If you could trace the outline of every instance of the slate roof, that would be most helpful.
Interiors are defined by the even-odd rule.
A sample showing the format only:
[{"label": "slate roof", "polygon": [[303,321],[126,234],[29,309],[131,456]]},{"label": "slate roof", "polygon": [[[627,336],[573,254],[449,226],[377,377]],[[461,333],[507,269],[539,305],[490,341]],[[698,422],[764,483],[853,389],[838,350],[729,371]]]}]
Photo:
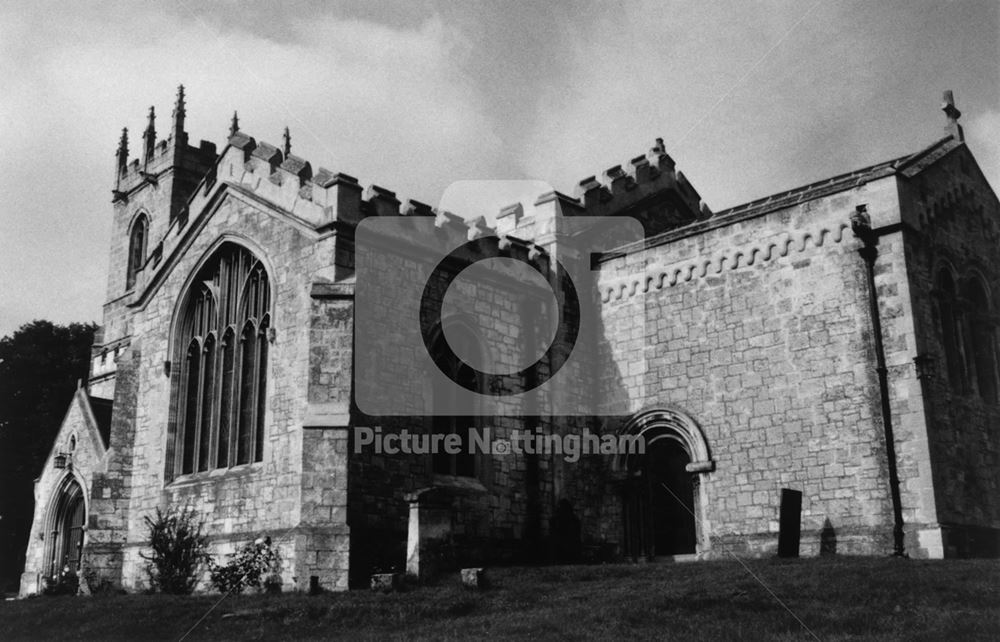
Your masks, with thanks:
[{"label": "slate roof", "polygon": [[109,399],[95,397],[88,394],[88,401],[96,421],[98,430],[106,448],[110,445],[111,422],[113,405],[113,401]]},{"label": "slate roof", "polygon": [[714,218],[753,216],[780,209],[791,207],[807,201],[855,188],[866,183],[898,173],[902,174],[908,178],[915,175],[955,148],[963,144],[949,135],[918,152],[856,170],[749,202],[715,213]]}]

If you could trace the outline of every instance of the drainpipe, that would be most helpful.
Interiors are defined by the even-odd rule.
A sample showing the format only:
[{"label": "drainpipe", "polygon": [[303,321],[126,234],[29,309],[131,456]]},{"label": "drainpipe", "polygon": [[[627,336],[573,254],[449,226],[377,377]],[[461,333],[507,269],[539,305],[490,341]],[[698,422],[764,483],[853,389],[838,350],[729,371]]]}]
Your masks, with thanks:
[{"label": "drainpipe", "polygon": [[905,558],[902,508],[889,394],[888,371],[886,364],[874,268],[878,253],[878,241],[881,234],[898,229],[896,225],[888,229],[873,230],[866,205],[862,204],[857,206],[851,218],[852,231],[862,241],[863,245],[859,252],[865,262],[876,362],[876,371],[878,375],[882,417],[894,523],[893,528],[894,556]]}]

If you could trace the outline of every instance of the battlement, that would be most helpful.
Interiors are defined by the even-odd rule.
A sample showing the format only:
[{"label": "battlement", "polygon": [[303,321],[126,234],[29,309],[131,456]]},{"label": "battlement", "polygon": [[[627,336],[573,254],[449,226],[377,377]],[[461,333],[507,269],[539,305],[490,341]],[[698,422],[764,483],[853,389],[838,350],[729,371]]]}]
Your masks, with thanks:
[{"label": "battlement", "polygon": [[[317,228],[339,223],[354,226],[368,216],[433,216],[438,227],[466,240],[497,234],[497,230],[488,226],[483,216],[467,220],[455,214],[439,210],[414,199],[402,202],[393,191],[376,184],[363,187],[356,178],[321,167],[314,172],[309,161],[284,152],[270,143],[259,141],[243,132],[235,131],[217,164],[214,177],[277,206],[293,216]],[[213,182],[206,181],[206,193]],[[196,201],[188,207],[196,209]]]},{"label": "battlement", "polygon": [[184,144],[182,148],[177,147],[171,136],[157,142],[147,159],[132,158],[118,175],[115,192],[116,196],[124,196],[147,182],[156,182],[158,176],[166,170],[178,166],[191,171],[198,171],[215,160],[216,154],[216,145],[209,141],[201,140],[198,147]]},{"label": "battlement", "polygon": [[663,148],[663,138],[656,138],[656,144],[646,153],[629,160],[626,170],[619,164],[605,170],[600,181],[593,175],[581,180],[575,192],[589,216],[609,216],[640,207],[651,198],[667,196],[681,210],[684,217],[694,219],[705,218],[713,214],[701,197]]},{"label": "battlement", "polygon": [[393,191],[376,184],[365,186],[350,175],[315,166],[307,160],[291,153],[291,137],[286,127],[281,146],[259,140],[241,130],[235,113],[226,147],[217,157],[215,145],[203,140],[198,148],[188,145],[184,129],[184,94],[181,86],[173,115],[172,132],[166,139],[155,142],[155,112],[151,107],[142,157],[126,162],[128,147],[127,133],[123,133],[118,153],[118,198],[127,198],[128,192],[147,182],[155,183],[160,172],[179,165],[196,173],[200,182],[181,203],[162,239],[150,252],[151,263],[157,264],[162,256],[168,255],[191,213],[205,211],[221,183],[243,197],[272,205],[306,228],[322,233],[331,231],[348,232],[368,216],[433,217],[438,234],[446,234],[457,244],[488,237],[501,239],[501,250],[522,252],[534,258],[555,252],[554,243],[559,233],[558,216],[632,216],[641,222],[648,237],[713,215],[664,149],[662,138],[645,154],[580,181],[574,196],[555,191],[542,194],[527,208],[519,204],[502,208],[493,227],[483,217],[465,218],[412,199],[402,202]]},{"label": "battlement", "polygon": [[528,212],[520,203],[502,208],[492,228],[482,216],[467,220],[451,213],[440,211],[416,200],[400,201],[395,192],[376,184],[363,187],[356,178],[321,167],[314,171],[310,162],[291,154],[287,129],[284,150],[234,129],[216,169],[217,177],[274,204],[310,225],[318,227],[339,223],[353,226],[367,216],[435,216],[439,226],[459,231],[469,240],[487,235],[508,236],[531,240],[548,228],[537,224],[539,218],[547,218],[556,213],[568,216],[634,216],[643,223],[649,235],[711,216],[711,211],[663,148],[660,138],[648,154],[633,158],[626,167],[618,164],[605,171],[601,181],[594,175],[580,181],[576,197],[553,191],[540,195]]},{"label": "battlement", "polygon": [[155,122],[156,116],[154,106],[150,107],[147,126],[143,133],[141,156],[129,160],[129,141],[127,128],[123,129],[116,153],[116,177],[113,192],[115,202],[125,200],[131,192],[148,183],[156,184],[161,174],[170,169],[180,169],[200,179],[216,160],[216,145],[203,139],[197,147],[189,145],[184,123],[186,112],[183,86],[179,86],[170,131],[165,139],[157,140]]},{"label": "battlement", "polygon": [[648,237],[699,220],[711,217],[712,213],[698,193],[664,150],[662,138],[646,154],[634,157],[625,165],[614,165],[603,172],[600,179],[595,174],[579,181],[574,197],[554,190],[539,196],[527,212],[521,204],[512,204],[501,209],[497,217],[497,229],[502,233],[534,238],[546,228],[538,220],[557,213],[566,216],[632,216],[642,223]]},{"label": "battlement", "polygon": [[657,139],[655,145],[645,154],[632,158],[626,166],[616,165],[604,170],[601,181],[595,176],[589,176],[579,182],[575,194],[587,215],[611,216],[644,206],[652,199],[667,197],[682,211],[682,215],[694,219],[706,217],[711,214],[696,190],[676,167],[674,160],[665,152],[662,139]]},{"label": "battlement", "polygon": [[[192,213],[207,212],[223,187],[241,198],[258,202],[276,208],[304,229],[310,229],[319,234],[346,233],[349,245],[353,236],[353,230],[362,219],[372,216],[389,216],[411,219],[418,217],[433,217],[436,243],[443,242],[456,247],[480,239],[491,246],[478,248],[503,256],[519,256],[539,264],[545,272],[548,259],[546,253],[532,242],[504,235],[488,225],[482,216],[468,220],[413,199],[401,203],[394,192],[377,185],[362,186],[356,178],[321,167],[314,172],[310,162],[291,153],[287,129],[282,149],[239,131],[235,117],[228,144],[215,163],[200,174],[200,182],[192,187],[190,193],[157,241],[150,249],[145,267],[136,274],[135,292],[138,297],[155,276],[163,258],[171,256],[182,241]],[[400,229],[412,231],[397,238],[403,244],[425,241],[426,226],[411,226],[424,231],[417,234],[404,225]]]}]

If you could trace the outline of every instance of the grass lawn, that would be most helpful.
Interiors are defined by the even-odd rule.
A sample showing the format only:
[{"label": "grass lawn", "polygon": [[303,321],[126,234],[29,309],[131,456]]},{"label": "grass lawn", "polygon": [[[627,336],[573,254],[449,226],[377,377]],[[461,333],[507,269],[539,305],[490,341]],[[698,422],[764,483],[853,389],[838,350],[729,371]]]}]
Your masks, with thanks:
[{"label": "grass lawn", "polygon": [[[610,638],[614,637],[720,639],[814,639],[796,619],[822,640],[855,638],[925,640],[958,639],[1000,639],[1000,561],[969,560],[929,561],[890,559],[838,558],[799,560],[746,560],[746,564],[787,606],[791,614],[736,561],[673,564],[621,565],[489,569],[492,588],[478,593],[461,588],[457,579],[386,595],[362,591],[314,596],[299,594],[229,596],[189,635],[189,640],[340,638],[468,638],[488,636],[522,638]],[[89,597],[44,597],[0,603],[0,640],[43,639],[179,639],[219,600],[219,596],[116,595]]]}]

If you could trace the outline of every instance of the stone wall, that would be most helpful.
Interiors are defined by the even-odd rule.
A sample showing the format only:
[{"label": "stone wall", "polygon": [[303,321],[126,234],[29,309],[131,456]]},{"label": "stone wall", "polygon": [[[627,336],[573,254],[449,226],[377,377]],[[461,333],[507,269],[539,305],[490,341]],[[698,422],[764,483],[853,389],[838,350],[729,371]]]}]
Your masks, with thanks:
[{"label": "stone wall", "polygon": [[[106,449],[95,424],[85,393],[81,389],[74,396],[34,490],[35,502],[34,515],[26,553],[25,565],[20,588],[20,596],[39,594],[44,588],[44,579],[61,570],[61,564],[56,569],[52,567],[49,559],[52,543],[52,529],[56,528],[54,512],[59,493],[73,480],[82,488],[87,515],[91,516],[94,509],[91,494],[95,475],[103,470],[105,465]],[[90,557],[90,549],[93,539],[89,531],[85,536],[86,551],[81,570],[84,577],[94,571],[95,565]],[[55,457],[60,454],[68,454],[64,468],[56,468]]]},{"label": "stone wall", "polygon": [[[422,233],[454,247],[473,240],[470,252],[512,253],[537,266],[544,279],[556,283],[550,260],[570,255],[557,241],[563,216],[634,216],[651,237],[600,259],[596,288],[579,293],[599,313],[600,325],[581,334],[586,356],[566,370],[579,384],[536,399],[489,393],[469,414],[497,440],[527,429],[547,434],[618,433],[641,411],[667,407],[692,418],[705,438],[711,459],[698,475],[699,553],[710,556],[732,551],[768,555],[776,550],[781,488],[802,490],[803,553],[814,555],[833,533],[839,553],[881,554],[891,550],[892,508],[865,266],[849,223],[856,206],[865,204],[880,235],[875,271],[908,550],[913,555],[971,554],[998,541],[981,528],[1000,529],[1000,503],[981,502],[1000,488],[1000,458],[994,432],[1000,410],[966,383],[958,390],[943,377],[927,375],[924,356],[943,353],[932,291],[934,270],[945,261],[963,275],[976,271],[993,291],[1000,275],[993,266],[1000,206],[964,148],[911,179],[891,172],[797,204],[712,215],[658,143],[649,156],[633,159],[631,173],[611,167],[603,185],[589,177],[576,200],[554,192],[538,199],[532,216],[508,207],[496,224],[516,236],[498,244],[482,218],[467,222],[412,201],[402,208],[392,192],[332,173],[237,132],[202,185],[193,180],[215,149],[156,146],[159,180],[147,181],[134,163],[127,168],[126,197],[116,196],[104,336],[94,355],[93,389],[115,400],[110,452],[103,468],[93,470],[88,558],[96,569],[134,590],[145,584],[145,517],[163,507],[192,505],[203,520],[218,560],[265,534],[282,548],[285,587],[309,588],[311,577],[333,590],[364,582],[370,571],[405,565],[409,497],[433,487],[450,500],[453,562],[474,565],[546,558],[553,553],[552,524],[558,504],[581,521],[584,547],[622,553],[621,462],[603,454],[568,463],[560,454],[477,454],[473,477],[434,474],[431,455],[381,454],[353,442],[358,426],[425,434],[431,431],[428,377],[377,367],[414,356],[359,349],[358,331],[394,338],[400,315],[420,313],[399,308],[405,293],[423,290],[426,279],[412,250],[391,257],[393,278],[375,288],[375,304],[360,315],[354,277],[371,257],[355,253],[355,227],[366,217],[406,219],[412,228],[388,233],[390,247],[420,246]],[[184,295],[198,269],[223,240],[243,244],[265,263],[271,280],[273,342],[269,348],[264,461],[192,475],[175,475],[174,448],[181,352],[172,342]],[[467,327],[489,351],[486,361],[498,371],[517,370],[527,338],[546,330],[517,323],[552,306],[545,288],[511,290],[516,278],[455,284],[432,283],[429,299],[446,302],[447,321]],[[140,211],[150,217],[147,264],[131,291],[124,291],[129,228]],[[414,412],[367,416],[357,397],[387,390],[414,404]],[[547,405],[557,401],[591,409],[577,417],[554,417]],[[479,382],[491,393],[507,392],[502,376]]]},{"label": "stone wall", "polygon": [[[292,529],[302,521],[303,459],[312,454],[305,451],[301,427],[305,418],[309,337],[309,288],[312,276],[319,268],[332,264],[332,244],[272,213],[262,212],[258,204],[230,195],[192,219],[182,233],[186,239],[174,254],[164,257],[160,285],[136,306],[132,322],[133,352],[140,348],[136,373],[137,394],[134,403],[134,444],[129,463],[133,476],[129,493],[123,575],[126,588],[140,588],[145,581],[141,553],[147,537],[142,519],[159,507],[192,505],[205,522],[214,554],[224,557],[245,542],[267,534],[280,546],[285,562],[284,585],[306,587],[313,572],[297,556],[301,548]],[[179,352],[171,343],[171,333],[187,282],[222,239],[247,245],[266,265],[271,281],[274,340],[269,350],[268,397],[263,461],[204,473],[175,477],[172,458],[179,368],[166,363],[179,364]],[[116,404],[116,415],[127,416],[131,409]]]},{"label": "stone wall", "polygon": [[[780,489],[786,487],[803,491],[802,524],[804,553],[818,552],[822,530],[832,525],[840,552],[873,554],[891,551],[891,508],[863,260],[856,253],[861,244],[850,232],[849,219],[857,204],[866,203],[877,227],[898,219],[895,178],[887,178],[838,194],[684,236],[682,231],[649,248],[603,264],[605,349],[616,356],[618,369],[605,375],[602,414],[627,416],[644,408],[675,407],[691,415],[705,433],[716,469],[700,475],[704,522],[711,537],[704,549],[765,553],[776,551]],[[933,504],[927,512],[914,485],[927,484],[926,471],[907,464],[924,442],[920,403],[913,404],[910,393],[914,384],[912,316],[908,308],[903,250],[899,237],[883,239],[876,271],[899,448],[904,463],[900,474],[908,481],[904,501],[909,521],[933,521]],[[652,278],[650,291],[642,293],[645,276]],[[637,276],[641,287],[632,295],[631,284]]]},{"label": "stone wall", "polygon": [[[933,471],[933,486],[929,482],[925,491],[934,495],[940,532],[926,535],[949,556],[1000,555],[1000,502],[991,500],[1000,494],[1000,406],[980,388],[979,371],[990,362],[997,364],[996,328],[998,288],[1000,277],[996,256],[1000,235],[1000,205],[967,148],[962,145],[912,179],[901,184],[900,194],[907,213],[905,234],[909,275],[921,354],[927,357],[927,373],[922,379],[927,402],[930,464]],[[960,316],[958,331],[964,335],[958,349],[961,372],[950,372],[944,341],[940,306],[943,293],[936,280],[941,270],[950,273],[960,296],[954,307]],[[972,344],[969,322],[977,313],[985,316],[991,326],[991,345],[983,349]],[[978,309],[961,294],[971,277],[978,277],[987,289],[988,309]],[[996,381],[996,371],[987,374]]]}]

